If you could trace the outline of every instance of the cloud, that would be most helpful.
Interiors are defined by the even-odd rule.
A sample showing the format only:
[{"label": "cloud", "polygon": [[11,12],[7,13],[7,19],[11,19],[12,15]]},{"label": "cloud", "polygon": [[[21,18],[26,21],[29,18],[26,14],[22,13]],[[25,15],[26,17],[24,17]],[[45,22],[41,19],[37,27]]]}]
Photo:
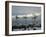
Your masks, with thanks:
[{"label": "cloud", "polygon": [[40,13],[41,11],[41,7],[37,7],[29,6],[13,6],[12,9],[12,14],[13,16],[18,15],[24,15],[33,13],[37,13],[35,12]]}]

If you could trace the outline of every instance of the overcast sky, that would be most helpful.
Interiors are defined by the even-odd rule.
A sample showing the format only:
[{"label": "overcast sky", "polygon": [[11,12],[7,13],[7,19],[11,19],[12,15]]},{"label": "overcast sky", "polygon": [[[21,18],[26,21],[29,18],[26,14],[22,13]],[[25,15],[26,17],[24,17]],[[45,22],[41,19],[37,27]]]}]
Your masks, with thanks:
[{"label": "overcast sky", "polygon": [[19,15],[24,15],[34,13],[38,12],[36,13],[41,13],[41,7],[37,7],[29,6],[12,6],[12,16]]}]

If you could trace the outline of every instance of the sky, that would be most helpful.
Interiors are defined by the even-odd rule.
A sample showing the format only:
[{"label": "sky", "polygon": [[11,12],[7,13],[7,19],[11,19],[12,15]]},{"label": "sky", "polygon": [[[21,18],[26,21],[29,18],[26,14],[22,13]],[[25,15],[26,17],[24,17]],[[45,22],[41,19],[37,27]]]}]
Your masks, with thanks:
[{"label": "sky", "polygon": [[37,7],[29,6],[12,6],[12,16],[21,15],[25,15],[33,13],[41,13],[41,7]]},{"label": "sky", "polygon": [[[23,16],[21,15],[26,15],[26,16],[32,13],[41,13],[41,7],[37,7],[29,6],[12,6],[12,21],[15,21],[16,20],[15,16],[18,15],[18,16],[20,15]],[[41,23],[41,15],[39,15],[36,20],[40,22],[38,23]],[[23,23],[24,25],[24,19],[21,20],[20,18],[18,22],[20,23]],[[32,19],[30,18],[26,19],[28,20],[28,23],[32,23]],[[12,24],[15,25],[15,24],[16,23]],[[20,22],[20,21],[21,21],[22,22]]]}]

